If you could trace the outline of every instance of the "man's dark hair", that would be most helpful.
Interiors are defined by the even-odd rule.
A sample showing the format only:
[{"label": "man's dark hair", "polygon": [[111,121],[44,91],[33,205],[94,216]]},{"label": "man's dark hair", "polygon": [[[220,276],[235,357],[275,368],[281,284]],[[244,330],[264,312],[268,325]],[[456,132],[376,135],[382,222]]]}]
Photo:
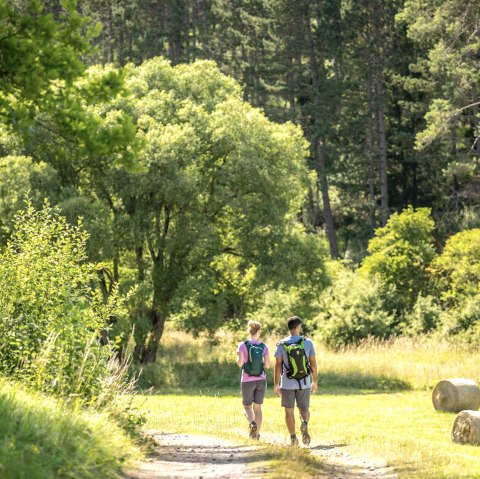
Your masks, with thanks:
[{"label": "man's dark hair", "polygon": [[287,324],[290,331],[294,329],[299,325],[303,322],[302,321],[300,317],[296,316],[293,316],[289,318]]}]

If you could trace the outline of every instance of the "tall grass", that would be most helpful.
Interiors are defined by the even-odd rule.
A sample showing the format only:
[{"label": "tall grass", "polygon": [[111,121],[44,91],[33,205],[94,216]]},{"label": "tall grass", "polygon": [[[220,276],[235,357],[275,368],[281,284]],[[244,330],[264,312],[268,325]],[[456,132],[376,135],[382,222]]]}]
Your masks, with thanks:
[{"label": "tall grass", "polygon": [[98,479],[119,477],[123,465],[127,465],[139,456],[138,449],[118,426],[105,414],[72,408],[57,400],[26,391],[17,384],[0,380],[0,477],[7,479],[27,478],[32,479],[60,478]]},{"label": "tall grass", "polygon": [[465,377],[480,381],[480,371],[478,367],[480,360],[480,351],[465,344],[449,342],[435,338],[422,337],[414,338],[403,337],[386,341],[368,340],[355,347],[348,347],[338,351],[333,351],[323,347],[318,348],[318,355],[320,383],[329,381],[323,381],[321,376],[335,378],[339,385],[350,386],[349,382],[353,377],[363,378],[378,378],[380,389],[398,389],[389,385],[399,385],[407,389],[422,390],[430,390],[441,379],[456,377]]},{"label": "tall grass", "polygon": [[[369,339],[356,346],[334,351],[315,340],[320,388],[350,388],[374,390],[429,390],[441,379],[452,377],[467,377],[480,381],[480,371],[478,367],[480,360],[480,351],[472,348],[465,344],[454,344],[434,338],[409,338],[405,337],[384,341]],[[145,367],[140,378],[140,384],[143,388],[170,389],[239,387],[240,370],[235,363],[235,353],[238,342],[243,338],[239,335],[223,332],[214,337],[203,336],[195,339],[186,333],[170,330],[164,336],[156,364]],[[272,362],[276,344],[281,337],[269,337],[263,339],[269,347]],[[267,372],[269,383],[272,384],[272,370]]]}]

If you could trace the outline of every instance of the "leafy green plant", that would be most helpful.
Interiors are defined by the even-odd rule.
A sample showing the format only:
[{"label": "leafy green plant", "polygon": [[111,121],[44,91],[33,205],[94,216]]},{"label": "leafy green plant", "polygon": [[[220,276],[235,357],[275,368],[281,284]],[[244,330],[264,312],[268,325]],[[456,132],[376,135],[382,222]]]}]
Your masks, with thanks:
[{"label": "leafy green plant", "polygon": [[437,328],[442,312],[441,307],[436,297],[429,295],[419,295],[411,311],[407,312],[404,317],[404,321],[402,325],[402,332],[412,336],[428,333]]},{"label": "leafy green plant", "polygon": [[448,239],[442,252],[432,263],[431,269],[435,282],[435,286],[443,302],[448,305],[453,305],[461,303],[467,298],[478,293],[478,286],[480,279],[480,229],[476,228],[457,233]]},{"label": "leafy green plant", "polygon": [[2,338],[0,349],[0,367],[3,374],[19,378],[40,390],[59,396],[79,398],[83,401],[96,401],[102,389],[102,381],[109,376],[109,362],[114,352],[112,346],[101,344],[100,338],[103,330],[115,315],[122,315],[120,298],[114,293],[106,303],[99,290],[94,287],[94,266],[85,262],[85,246],[87,235],[80,226],[69,226],[65,219],[47,205],[37,212],[28,200],[26,208],[17,215],[13,234],[5,249],[0,254],[0,334]]},{"label": "leafy green plant", "polygon": [[435,256],[435,250],[433,246],[433,238],[434,222],[429,208],[416,208],[408,207],[400,213],[394,213],[390,218],[386,226],[379,228],[375,231],[375,236],[369,243],[368,250],[370,255],[365,258],[360,269],[361,273],[371,278],[378,277],[381,283],[387,287],[395,287],[399,307],[407,310],[412,307],[419,293],[428,291],[429,285],[429,276],[428,267]]},{"label": "leafy green plant", "polygon": [[371,336],[385,338],[394,334],[394,315],[390,312],[386,304],[385,288],[375,279],[366,279],[356,272],[345,269],[342,274],[337,273],[337,279],[320,297],[320,312],[314,320],[321,339],[328,345],[335,347],[358,342]]}]

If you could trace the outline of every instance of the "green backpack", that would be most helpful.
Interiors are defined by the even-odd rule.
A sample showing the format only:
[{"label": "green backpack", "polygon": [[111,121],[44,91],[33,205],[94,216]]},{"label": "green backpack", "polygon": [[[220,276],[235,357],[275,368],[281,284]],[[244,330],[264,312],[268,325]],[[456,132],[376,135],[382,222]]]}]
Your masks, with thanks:
[{"label": "green backpack", "polygon": [[264,371],[263,359],[265,344],[261,343],[257,345],[253,344],[248,340],[244,341],[244,343],[246,345],[248,357],[247,362],[243,364],[243,369],[248,375],[253,376],[261,376]]},{"label": "green backpack", "polygon": [[285,365],[287,378],[296,379],[300,385],[300,380],[310,376],[311,371],[307,356],[306,356],[304,344],[305,338],[301,337],[298,341],[291,343],[280,342],[286,352],[288,359],[288,365]]}]

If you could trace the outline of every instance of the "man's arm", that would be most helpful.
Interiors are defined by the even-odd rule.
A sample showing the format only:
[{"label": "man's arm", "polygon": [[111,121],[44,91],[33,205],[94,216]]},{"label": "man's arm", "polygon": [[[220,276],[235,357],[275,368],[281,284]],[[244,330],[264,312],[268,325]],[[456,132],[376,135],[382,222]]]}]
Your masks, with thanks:
[{"label": "man's arm", "polygon": [[316,357],[317,356],[313,355],[309,357],[309,365],[310,363],[312,381],[311,386],[311,392],[314,393],[316,392],[318,387],[317,384],[317,366]]},{"label": "man's arm", "polygon": [[276,359],[274,367],[274,390],[277,395],[281,395],[280,384],[280,379],[283,365],[283,361],[282,357],[277,357],[274,359]]}]

